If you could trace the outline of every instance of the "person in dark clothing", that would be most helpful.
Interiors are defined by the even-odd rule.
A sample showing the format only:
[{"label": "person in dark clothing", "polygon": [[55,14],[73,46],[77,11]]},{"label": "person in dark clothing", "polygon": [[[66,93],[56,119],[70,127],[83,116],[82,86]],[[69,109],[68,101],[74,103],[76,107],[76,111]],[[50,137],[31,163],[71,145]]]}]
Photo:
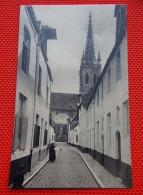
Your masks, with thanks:
[{"label": "person in dark clothing", "polygon": [[15,176],[13,181],[13,185],[12,188],[23,188],[22,183],[23,185],[24,177],[24,171],[23,173],[24,169],[24,166],[22,165],[21,164],[18,168],[18,172]]},{"label": "person in dark clothing", "polygon": [[49,157],[49,161],[54,162],[56,159],[55,146],[53,142],[50,147],[49,153],[50,153]]}]

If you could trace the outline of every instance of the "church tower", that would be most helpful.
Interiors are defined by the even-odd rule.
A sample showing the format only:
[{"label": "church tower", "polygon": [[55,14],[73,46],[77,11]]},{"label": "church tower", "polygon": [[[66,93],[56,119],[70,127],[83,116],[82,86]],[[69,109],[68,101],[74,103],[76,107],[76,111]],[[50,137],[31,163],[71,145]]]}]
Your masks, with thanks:
[{"label": "church tower", "polygon": [[92,21],[91,11],[89,17],[88,31],[87,35],[86,48],[84,52],[83,50],[83,54],[82,56],[80,69],[79,73],[80,79],[80,94],[84,94],[88,92],[92,86],[96,84],[97,80],[101,73],[101,61],[100,52],[98,52],[98,58],[96,59],[94,48],[93,34]]}]

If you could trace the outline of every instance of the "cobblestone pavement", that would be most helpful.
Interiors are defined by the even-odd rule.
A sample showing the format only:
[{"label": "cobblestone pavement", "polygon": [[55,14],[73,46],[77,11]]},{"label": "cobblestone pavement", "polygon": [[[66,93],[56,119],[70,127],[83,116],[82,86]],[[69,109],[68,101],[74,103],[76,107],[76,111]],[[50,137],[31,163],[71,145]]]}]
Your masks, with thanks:
[{"label": "cobblestone pavement", "polygon": [[26,188],[89,188],[96,188],[98,187],[93,177],[86,166],[81,157],[81,156],[68,145],[65,143],[56,143],[56,149],[57,157],[55,162],[51,162],[46,164],[40,171],[25,187]]}]

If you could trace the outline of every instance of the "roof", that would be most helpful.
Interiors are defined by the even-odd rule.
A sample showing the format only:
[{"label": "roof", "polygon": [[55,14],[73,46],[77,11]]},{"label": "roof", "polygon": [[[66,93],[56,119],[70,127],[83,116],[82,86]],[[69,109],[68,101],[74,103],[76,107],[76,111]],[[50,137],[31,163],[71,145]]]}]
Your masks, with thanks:
[{"label": "roof", "polygon": [[78,94],[74,94],[62,93],[51,93],[51,110],[57,110],[72,111],[77,111],[77,103],[81,102],[80,101],[80,98]]}]

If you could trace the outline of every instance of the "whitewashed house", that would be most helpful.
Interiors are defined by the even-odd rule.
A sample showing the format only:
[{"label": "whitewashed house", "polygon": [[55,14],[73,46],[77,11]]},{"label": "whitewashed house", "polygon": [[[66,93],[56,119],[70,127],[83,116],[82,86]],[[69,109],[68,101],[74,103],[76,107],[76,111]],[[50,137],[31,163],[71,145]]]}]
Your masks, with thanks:
[{"label": "whitewashed house", "polygon": [[[13,145],[12,150],[11,161],[10,178],[9,183],[11,183],[17,171],[19,165],[23,165],[25,173],[35,166],[39,160],[41,160],[46,157],[46,151],[49,140],[48,134],[50,130],[49,121],[50,95],[51,91],[52,77],[51,73],[50,68],[47,62],[48,61],[47,54],[47,39],[56,39],[56,30],[52,29],[47,26],[42,26],[41,23],[36,20],[36,17],[32,6],[21,6],[20,11],[19,39],[18,54],[17,82],[16,94],[15,113],[14,131],[13,138]],[[53,129],[51,134],[54,135]]]}]

